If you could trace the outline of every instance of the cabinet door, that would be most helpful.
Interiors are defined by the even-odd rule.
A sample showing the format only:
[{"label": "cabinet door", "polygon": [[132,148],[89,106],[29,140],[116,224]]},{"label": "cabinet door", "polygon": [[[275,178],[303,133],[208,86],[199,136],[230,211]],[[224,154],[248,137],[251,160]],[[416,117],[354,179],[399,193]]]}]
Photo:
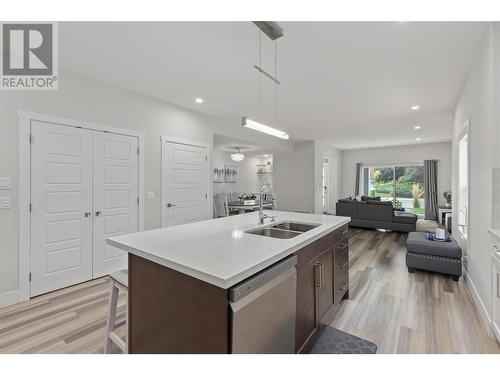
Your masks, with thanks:
[{"label": "cabinet door", "polygon": [[335,303],[340,303],[342,299],[346,294],[349,286],[349,280],[348,275],[349,269],[348,242],[347,238],[343,238],[335,244],[334,251],[334,275],[335,279],[334,284],[334,289]]},{"label": "cabinet door", "polygon": [[321,322],[321,319],[328,311],[334,303],[334,286],[333,263],[333,248],[330,248],[318,257],[315,261],[316,276],[317,300],[317,320]]},{"label": "cabinet door", "polygon": [[296,351],[300,350],[302,346],[314,332],[316,328],[316,318],[315,299],[316,289],[315,285],[316,277],[315,272],[316,268],[314,262],[308,262],[297,269],[297,284],[296,317],[296,337],[295,341]]}]

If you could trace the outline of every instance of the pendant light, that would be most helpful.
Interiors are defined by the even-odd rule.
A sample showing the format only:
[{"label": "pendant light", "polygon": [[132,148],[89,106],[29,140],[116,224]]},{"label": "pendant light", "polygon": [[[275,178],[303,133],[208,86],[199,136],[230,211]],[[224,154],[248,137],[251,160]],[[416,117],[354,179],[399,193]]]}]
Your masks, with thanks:
[{"label": "pendant light", "polygon": [[241,153],[239,148],[236,148],[236,153],[232,153],[231,156],[231,158],[233,161],[240,162],[244,160],[245,155]]},{"label": "pendant light", "polygon": [[[284,35],[283,31],[276,22],[257,21],[253,23],[260,29],[259,38],[259,65],[254,65],[254,68],[259,72],[259,115],[262,115],[262,96],[261,79],[262,75],[270,79],[274,84],[274,101],[275,107],[274,120],[276,124],[278,121],[277,109],[278,103],[278,87],[281,83],[277,77],[277,51],[276,40]],[[242,126],[248,128],[268,134],[285,140],[289,140],[289,135],[283,131],[257,121],[243,115],[242,120]],[[274,43],[274,75],[270,73],[262,68],[262,44],[261,37],[263,31]]]}]

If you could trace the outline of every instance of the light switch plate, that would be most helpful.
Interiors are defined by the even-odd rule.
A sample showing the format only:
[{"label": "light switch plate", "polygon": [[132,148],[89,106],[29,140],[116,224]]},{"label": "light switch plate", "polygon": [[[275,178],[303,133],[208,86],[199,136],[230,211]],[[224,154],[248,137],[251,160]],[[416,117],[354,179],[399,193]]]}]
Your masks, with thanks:
[{"label": "light switch plate", "polygon": [[0,190],[10,190],[11,188],[11,177],[0,177]]},{"label": "light switch plate", "polygon": [[11,207],[11,197],[0,197],[0,209],[10,209]]},{"label": "light switch plate", "polygon": [[152,200],[155,199],[155,193],[153,192],[147,192],[147,198],[148,200]]}]

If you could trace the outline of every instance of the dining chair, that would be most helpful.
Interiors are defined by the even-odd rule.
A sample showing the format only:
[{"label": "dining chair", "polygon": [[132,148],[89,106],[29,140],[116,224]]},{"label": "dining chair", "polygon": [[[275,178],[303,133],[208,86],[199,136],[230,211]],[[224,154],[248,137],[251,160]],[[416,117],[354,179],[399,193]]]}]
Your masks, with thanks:
[{"label": "dining chair", "polygon": [[216,217],[224,217],[229,215],[227,205],[227,195],[224,193],[218,193],[214,195],[214,204],[216,215]]},{"label": "dining chair", "polygon": [[[227,203],[231,202],[238,201],[241,194],[237,192],[228,192],[227,195]],[[230,214],[232,212],[237,212],[240,210],[237,208],[233,208],[228,206],[228,214]]]}]

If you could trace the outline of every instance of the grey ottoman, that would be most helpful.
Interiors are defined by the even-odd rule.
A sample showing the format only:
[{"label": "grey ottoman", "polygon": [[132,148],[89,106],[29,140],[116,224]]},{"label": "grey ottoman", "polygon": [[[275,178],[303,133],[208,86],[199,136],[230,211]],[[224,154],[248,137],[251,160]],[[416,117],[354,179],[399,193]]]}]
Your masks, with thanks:
[{"label": "grey ottoman", "polygon": [[436,272],[451,275],[456,282],[462,274],[462,252],[460,247],[457,242],[453,239],[449,242],[429,241],[426,236],[426,233],[420,232],[410,232],[408,236],[406,244],[407,245],[406,264],[409,272],[413,272],[417,269]]}]

